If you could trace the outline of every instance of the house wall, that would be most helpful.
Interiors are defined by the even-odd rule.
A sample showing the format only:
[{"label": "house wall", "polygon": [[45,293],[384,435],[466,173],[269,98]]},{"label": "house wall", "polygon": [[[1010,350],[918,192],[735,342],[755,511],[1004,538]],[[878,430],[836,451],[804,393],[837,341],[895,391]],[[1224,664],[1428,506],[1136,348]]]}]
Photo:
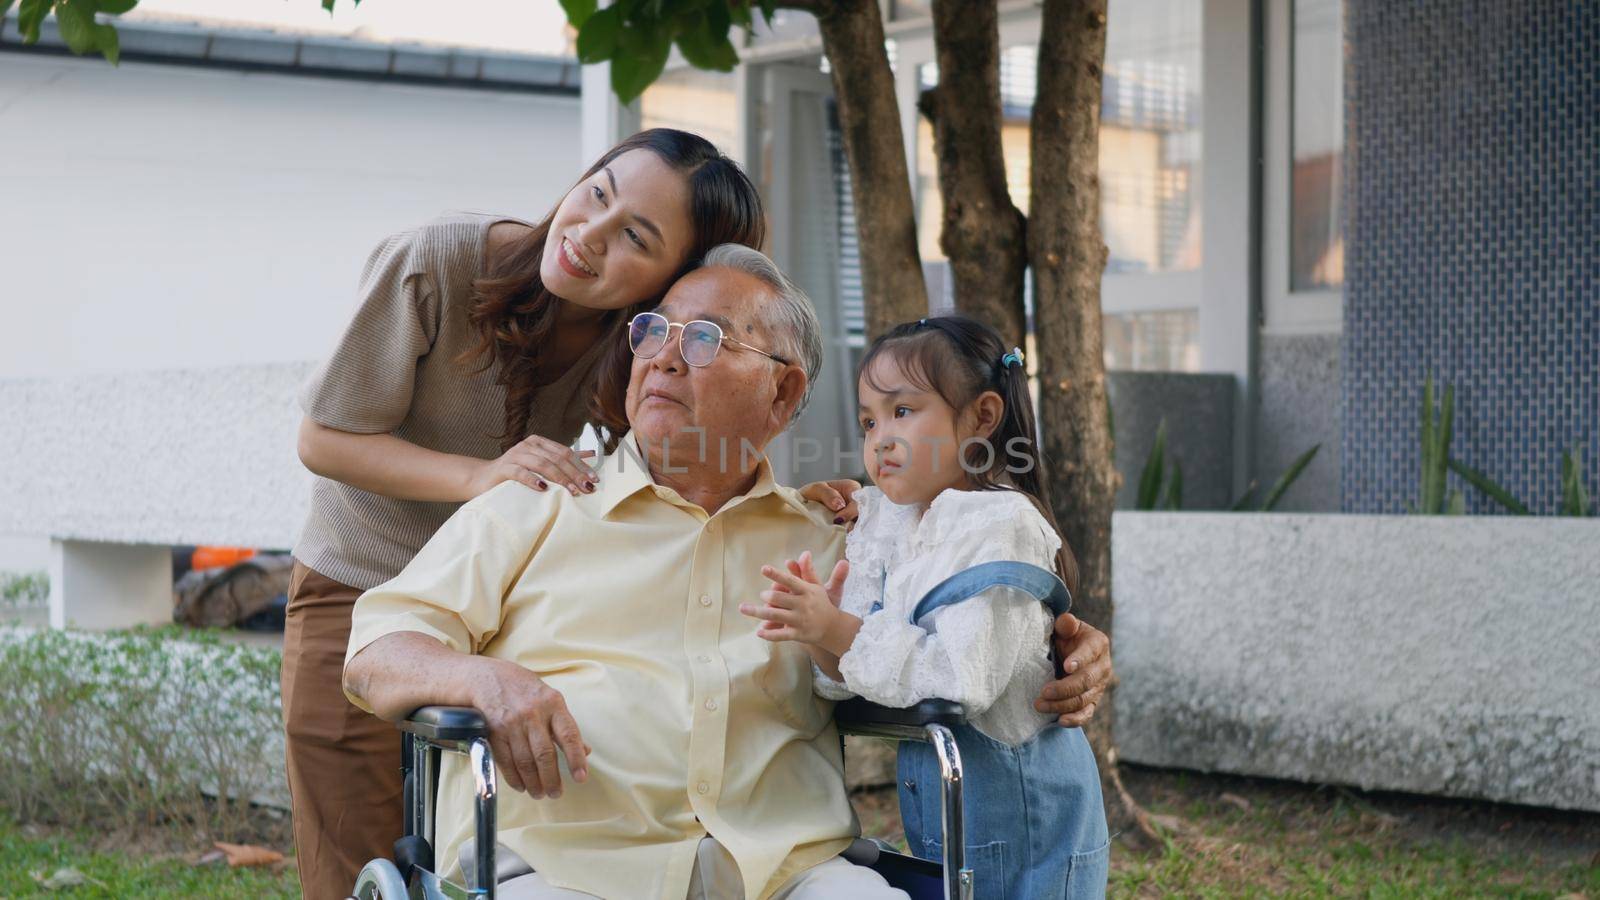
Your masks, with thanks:
[{"label": "house wall", "polygon": [[294,454],[295,388],[310,363],[329,351],[354,309],[356,281],[369,251],[382,237],[450,210],[483,210],[537,218],[559,199],[579,172],[577,97],[446,88],[128,62],[116,69],[99,60],[0,52],[0,134],[5,134],[6,164],[0,168],[0,316],[0,568],[45,568],[42,536],[148,543],[228,542],[283,547],[292,543],[305,503],[304,472]]},{"label": "house wall", "polygon": [[[1600,122],[1600,5],[1562,0],[1424,0],[1399,7],[1383,0],[1349,0],[1347,7],[1348,254],[1342,363],[1343,421],[1342,500],[1346,512],[1399,512],[1418,495],[1420,393],[1426,376],[1455,387],[1455,437],[1450,456],[1483,471],[1538,513],[1552,513],[1558,505],[1561,453],[1576,444],[1582,448],[1582,469],[1591,492],[1600,481],[1600,182],[1595,179]],[[1469,512],[1496,512],[1497,506],[1451,476],[1452,485],[1464,488]]]}]

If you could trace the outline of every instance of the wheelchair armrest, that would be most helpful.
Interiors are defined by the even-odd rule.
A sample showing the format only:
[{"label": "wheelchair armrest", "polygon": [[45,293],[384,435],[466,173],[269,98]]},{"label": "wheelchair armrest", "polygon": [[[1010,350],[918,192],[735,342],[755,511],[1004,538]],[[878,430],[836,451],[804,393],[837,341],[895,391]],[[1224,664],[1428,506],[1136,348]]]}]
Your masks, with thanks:
[{"label": "wheelchair armrest", "polygon": [[487,737],[487,726],[482,714],[474,708],[446,706],[425,706],[414,711],[404,720],[398,723],[399,730],[433,742],[467,742],[478,737]]},{"label": "wheelchair armrest", "polygon": [[926,700],[907,708],[890,708],[871,703],[860,698],[853,698],[836,704],[835,720],[841,732],[884,737],[922,739],[925,727],[934,724],[948,726],[965,724],[966,718],[962,704],[940,699]]}]

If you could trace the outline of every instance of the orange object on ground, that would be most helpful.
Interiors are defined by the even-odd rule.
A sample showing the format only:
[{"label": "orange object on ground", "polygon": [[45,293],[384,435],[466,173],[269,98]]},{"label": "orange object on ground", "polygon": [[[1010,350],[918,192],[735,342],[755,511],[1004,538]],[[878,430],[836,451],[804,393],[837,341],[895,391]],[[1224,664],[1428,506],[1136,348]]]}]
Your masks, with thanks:
[{"label": "orange object on ground", "polygon": [[198,570],[229,566],[254,557],[257,552],[254,548],[200,546],[195,549],[191,557],[191,568]]}]

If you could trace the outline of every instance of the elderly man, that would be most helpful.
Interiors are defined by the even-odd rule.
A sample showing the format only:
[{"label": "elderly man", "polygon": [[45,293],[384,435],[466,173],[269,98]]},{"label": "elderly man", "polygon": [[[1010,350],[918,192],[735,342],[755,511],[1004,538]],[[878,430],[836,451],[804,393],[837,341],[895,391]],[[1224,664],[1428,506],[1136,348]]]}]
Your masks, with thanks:
[{"label": "elderly man", "polygon": [[[776,483],[761,450],[799,414],[822,360],[820,332],[809,302],[763,255],[725,244],[673,287],[653,319],[639,321],[629,334],[636,354],[625,404],[632,433],[601,466],[594,494],[538,493],[509,482],[464,505],[397,578],[363,595],[356,607],[344,678],[352,701],[391,721],[427,704],[473,705],[485,714],[501,774],[514,792],[500,795],[500,842],[536,870],[500,885],[501,896],[537,898],[904,898],[872,872],[837,857],[858,829],[846,796],[831,705],[812,695],[810,661],[797,644],[763,642],[737,607],[767,587],[760,566],[809,551],[826,567],[843,553],[843,533],[823,510]],[[438,858],[452,860],[472,829],[465,768],[453,759],[442,774]],[[1075,642],[1089,687],[1059,684],[1069,715],[1087,717],[1108,673],[1103,635],[1086,629]]]}]

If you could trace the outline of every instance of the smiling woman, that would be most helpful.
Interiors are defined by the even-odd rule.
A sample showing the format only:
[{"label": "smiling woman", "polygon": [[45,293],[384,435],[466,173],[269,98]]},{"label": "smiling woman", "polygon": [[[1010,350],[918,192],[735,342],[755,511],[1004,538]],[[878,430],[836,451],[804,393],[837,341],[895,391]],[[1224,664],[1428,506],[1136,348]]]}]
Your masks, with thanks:
[{"label": "smiling woman", "polygon": [[709,143],[687,132],[657,129],[635,135],[601,156],[544,220],[534,224],[496,216],[448,216],[384,240],[372,254],[362,275],[360,307],[334,353],[302,389],[301,460],[316,474],[310,515],[297,545],[285,634],[283,692],[289,776],[302,881],[307,896],[344,896],[367,859],[387,855],[402,829],[397,731],[350,705],[339,687],[352,607],[359,594],[392,578],[463,501],[509,479],[540,492],[552,484],[572,492],[591,491],[599,476],[569,446],[586,423],[599,425],[614,442],[627,425],[604,411],[621,409],[632,358],[622,332],[629,317],[651,306],[712,247],[726,242],[760,246],[765,228],[759,196],[743,172]]}]

